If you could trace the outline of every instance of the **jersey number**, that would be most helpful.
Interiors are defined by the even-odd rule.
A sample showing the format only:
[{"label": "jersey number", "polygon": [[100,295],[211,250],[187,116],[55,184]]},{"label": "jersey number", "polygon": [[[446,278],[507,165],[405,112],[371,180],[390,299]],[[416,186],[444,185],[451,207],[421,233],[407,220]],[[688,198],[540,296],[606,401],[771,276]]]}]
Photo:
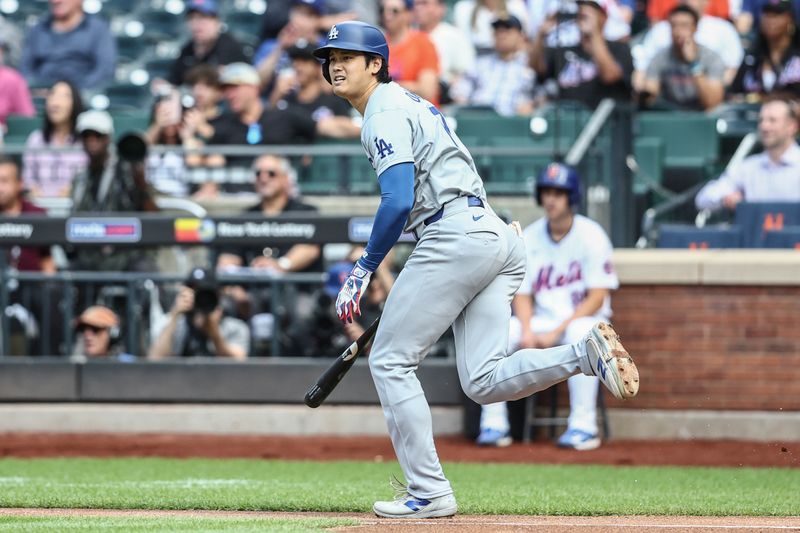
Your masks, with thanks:
[{"label": "jersey number", "polygon": [[457,144],[453,136],[444,116],[440,112],[435,106],[431,105],[429,108],[430,112],[435,116],[439,116],[446,132],[453,142],[455,144]]}]

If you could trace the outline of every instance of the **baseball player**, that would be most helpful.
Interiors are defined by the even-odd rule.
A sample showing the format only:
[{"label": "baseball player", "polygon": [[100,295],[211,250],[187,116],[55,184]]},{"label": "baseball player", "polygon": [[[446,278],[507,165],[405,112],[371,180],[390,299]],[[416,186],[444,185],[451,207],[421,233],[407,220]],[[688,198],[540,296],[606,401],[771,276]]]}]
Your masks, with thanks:
[{"label": "baseball player", "polygon": [[[580,341],[598,321],[608,321],[611,315],[609,291],[618,288],[618,280],[612,265],[612,244],[599,224],[573,211],[580,203],[580,178],[575,170],[559,163],[551,163],[538,175],[534,196],[547,215],[528,226],[523,233],[528,255],[526,276],[512,303],[515,315],[511,322],[510,345],[520,349],[531,348],[548,348],[561,343],[572,344]],[[600,446],[596,413],[596,406],[599,381],[596,377],[578,374],[569,378],[570,408],[567,430],[558,440],[558,446],[580,450],[590,450]],[[505,413],[505,405],[493,404],[482,409],[480,444],[501,446],[510,441],[507,431],[507,420],[496,415]]]},{"label": "baseball player", "polygon": [[382,197],[364,254],[356,263],[337,296],[336,313],[346,323],[359,313],[359,302],[374,271],[405,229],[415,234],[417,243],[389,294],[369,359],[370,369],[383,408],[393,446],[407,483],[400,484],[396,500],[375,502],[373,509],[378,516],[393,518],[421,518],[451,516],[458,510],[453,490],[442,470],[434,444],[430,410],[415,371],[431,346],[452,324],[461,386],[469,397],[481,404],[521,398],[578,374],[598,375],[619,399],[632,397],[638,392],[638,371],[611,326],[601,323],[577,343],[543,350],[524,350],[507,354],[511,299],[525,275],[525,250],[519,227],[505,224],[492,210],[470,154],[434,106],[389,79],[389,54],[385,38],[378,28],[354,20],[333,25],[315,55],[323,60],[323,73],[336,95],[345,98],[363,117],[361,142],[377,174]]}]

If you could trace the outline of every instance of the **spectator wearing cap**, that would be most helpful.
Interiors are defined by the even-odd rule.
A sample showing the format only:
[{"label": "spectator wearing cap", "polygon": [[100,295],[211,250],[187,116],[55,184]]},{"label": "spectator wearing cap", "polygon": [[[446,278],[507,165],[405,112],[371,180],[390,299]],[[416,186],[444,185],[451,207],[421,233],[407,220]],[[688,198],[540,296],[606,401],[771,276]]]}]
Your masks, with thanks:
[{"label": "spectator wearing cap", "polygon": [[439,101],[439,60],[436,48],[426,33],[411,28],[413,0],[381,0],[381,13],[382,25],[385,30],[389,49],[389,73],[393,80],[405,88],[436,105]]},{"label": "spectator wearing cap", "polygon": [[184,46],[173,64],[167,77],[167,81],[173,85],[178,86],[185,84],[188,71],[197,65],[206,64],[217,67],[237,62],[250,62],[250,58],[243,46],[232,36],[222,31],[222,26],[219,16],[219,10],[216,0],[189,0],[186,4],[186,21],[191,37]]},{"label": "spectator wearing cap", "polygon": [[291,0],[292,4],[289,13],[289,20],[274,39],[268,39],[261,43],[255,54],[253,63],[257,66],[263,88],[271,91],[277,77],[283,72],[291,69],[291,60],[286,51],[293,46],[314,46],[321,43],[320,22],[324,12],[324,0]]},{"label": "spectator wearing cap", "polygon": [[350,107],[345,100],[333,95],[329,84],[324,80],[318,59],[313,56],[314,46],[309,44],[291,46],[287,51],[292,63],[291,71],[279,77],[271,96],[270,101],[275,108],[296,111],[310,117],[317,125],[317,131],[322,136],[338,138],[359,138],[360,128],[351,117]]},{"label": "spectator wearing cap", "polygon": [[[260,79],[255,67],[245,63],[235,63],[224,67],[220,79],[229,110],[211,123],[214,131],[208,145],[252,145],[287,144],[307,144],[313,141],[316,135],[318,125],[306,115],[290,110],[273,109],[265,107],[260,97]],[[211,166],[234,165],[241,166],[249,166],[253,160],[252,156],[232,156],[210,155],[207,162]]]},{"label": "spectator wearing cap", "polygon": [[20,70],[30,84],[40,86],[49,86],[59,80],[68,79],[82,89],[100,89],[113,81],[116,63],[116,42],[107,23],[95,15],[88,14],[83,11],[82,0],[50,0],[50,13],[27,32],[22,54]]},{"label": "spectator wearing cap", "polygon": [[414,0],[413,5],[414,21],[421,31],[427,34],[436,48],[439,61],[440,71],[439,77],[441,85],[440,103],[445,104],[450,102],[449,89],[475,69],[475,51],[471,39],[459,29],[444,20],[447,12],[447,3],[443,0]]},{"label": "spectator wearing cap", "polygon": [[644,89],[654,101],[659,98],[671,107],[683,110],[706,111],[715,107],[722,102],[724,95],[724,81],[725,67],[721,59],[715,52],[696,42],[694,37],[699,19],[698,14],[687,5],[678,5],[671,12],[668,19],[672,32],[672,45],[655,56],[648,67],[645,78]]},{"label": "spectator wearing cap", "polygon": [[[747,35],[755,28],[759,28],[762,14],[765,13],[765,6],[768,4],[776,5],[782,3],[780,0],[743,0],[741,7],[741,12],[734,18],[736,27],[741,35]],[[789,8],[793,15],[795,21],[800,22],[800,0],[788,0]]]},{"label": "spectator wearing cap", "polygon": [[[145,179],[144,162],[123,160],[112,147],[114,128],[111,116],[106,111],[90,110],[79,114],[77,121],[77,130],[88,160],[88,165],[85,171],[76,175],[71,192],[73,213],[84,212],[136,212],[157,211],[152,192]],[[99,248],[79,248],[72,257],[72,268],[79,270],[134,271],[154,271],[155,267],[152,255],[142,250],[117,250],[112,245]]]},{"label": "spectator wearing cap", "polygon": [[3,35],[0,35],[0,131],[5,127],[8,115],[35,116],[35,110],[27,82],[17,70],[5,64],[5,56],[8,50],[8,47]]},{"label": "spectator wearing cap", "polygon": [[748,51],[730,88],[730,93],[750,101],[756,101],[771,93],[782,92],[793,94],[796,98],[800,98],[800,32],[797,27],[800,16],[793,18],[793,7],[790,0],[771,0],[762,4],[758,34],[753,45]]},{"label": "spectator wearing cap", "polygon": [[727,170],[720,178],[707,183],[694,199],[698,209],[716,210],[722,207],[733,210],[741,202],[800,202],[800,147],[795,140],[799,130],[797,103],[784,97],[771,97],[762,105],[759,116],[758,133],[764,151],[746,158],[740,163]]},{"label": "spectator wearing cap", "polygon": [[157,360],[172,357],[202,356],[223,357],[238,360],[246,360],[250,347],[250,330],[246,323],[236,318],[224,315],[223,308],[220,304],[220,291],[214,270],[195,268],[180,288],[166,321],[155,336],[155,340],[149,349],[147,358]]},{"label": "spectator wearing cap", "polygon": [[120,344],[121,340],[120,320],[117,314],[109,308],[101,305],[96,305],[87,308],[75,321],[75,331],[78,336],[72,357],[89,358],[113,358],[127,362],[136,360],[135,356],[124,352]]},{"label": "spectator wearing cap", "polygon": [[458,0],[453,7],[453,17],[454,25],[466,35],[470,36],[478,55],[485,53],[492,53],[494,40],[493,29],[490,23],[499,18],[505,18],[509,15],[513,15],[519,19],[524,27],[528,26],[527,8],[525,0]]},{"label": "spectator wearing cap", "polygon": [[553,47],[545,46],[546,35],[555,28],[555,21],[549,21],[543,25],[533,42],[530,54],[532,66],[542,82],[547,79],[555,78],[561,99],[580,101],[593,108],[605,97],[627,102],[631,97],[631,84],[632,60],[629,47],[624,43],[608,41],[603,35],[603,28],[607,19],[607,14],[605,0],[578,0],[577,26],[580,32],[580,41],[577,45],[568,47]]},{"label": "spectator wearing cap", "polygon": [[525,37],[520,20],[511,15],[507,18],[494,20],[493,24],[495,35],[495,53],[485,54],[477,59],[476,66],[471,75],[453,88],[454,101],[463,104],[491,106],[500,115],[509,116],[530,114],[533,109],[533,95],[535,76],[529,65]]},{"label": "spectator wearing cap", "polygon": [[[724,80],[726,87],[731,83],[742,61],[744,54],[741,38],[732,23],[727,20],[714,16],[703,14],[699,19],[694,37],[697,43],[715,52],[722,60],[726,68]],[[660,51],[669,47],[672,42],[672,31],[669,21],[663,20],[650,27],[641,45],[635,48],[635,65],[634,86],[637,90],[641,90],[647,68],[652,60]],[[683,0],[683,3],[699,14],[705,13],[708,5],[708,0]]]}]

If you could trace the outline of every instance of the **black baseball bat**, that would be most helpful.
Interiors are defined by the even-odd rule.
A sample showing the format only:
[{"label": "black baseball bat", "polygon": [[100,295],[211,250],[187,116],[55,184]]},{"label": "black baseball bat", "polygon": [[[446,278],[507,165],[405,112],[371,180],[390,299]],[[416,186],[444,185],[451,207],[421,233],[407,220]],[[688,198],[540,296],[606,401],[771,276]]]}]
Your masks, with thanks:
[{"label": "black baseball bat", "polygon": [[309,389],[305,396],[304,401],[307,406],[314,408],[320,406],[342,379],[373,337],[377,329],[380,319],[380,315],[374,321],[357,340],[350,345],[329,367],[317,380],[315,384]]}]

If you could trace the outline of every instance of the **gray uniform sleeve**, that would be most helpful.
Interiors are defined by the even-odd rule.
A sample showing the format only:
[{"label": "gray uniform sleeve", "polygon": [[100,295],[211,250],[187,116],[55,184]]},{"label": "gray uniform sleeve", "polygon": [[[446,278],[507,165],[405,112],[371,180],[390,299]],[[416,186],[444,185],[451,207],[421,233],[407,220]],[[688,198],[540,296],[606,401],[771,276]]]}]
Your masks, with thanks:
[{"label": "gray uniform sleeve", "polygon": [[399,163],[414,162],[412,143],[412,133],[411,120],[407,111],[397,109],[378,112],[371,115],[362,127],[361,141],[370,161],[378,176],[390,167]]}]

